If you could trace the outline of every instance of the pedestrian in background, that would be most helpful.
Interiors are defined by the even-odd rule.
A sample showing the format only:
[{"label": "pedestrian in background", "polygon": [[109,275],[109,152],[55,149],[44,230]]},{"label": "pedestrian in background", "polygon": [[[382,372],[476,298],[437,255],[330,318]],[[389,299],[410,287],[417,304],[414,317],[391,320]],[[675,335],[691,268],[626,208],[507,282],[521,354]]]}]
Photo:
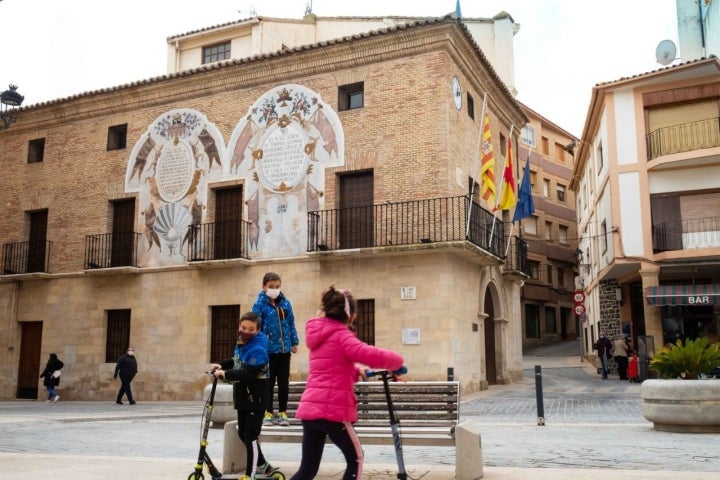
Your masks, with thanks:
[{"label": "pedestrian in background", "polygon": [[59,401],[60,397],[54,389],[59,386],[61,373],[64,363],[59,359],[55,353],[50,353],[49,359],[44,369],[39,378],[43,378],[43,384],[48,392],[48,396],[46,403]]},{"label": "pedestrian in background", "polygon": [[362,479],[363,452],[353,425],[358,419],[357,400],[353,385],[361,378],[366,379],[367,367],[358,367],[356,363],[379,369],[398,370],[403,366],[403,358],[395,352],[369,345],[360,340],[349,328],[357,317],[357,304],[349,290],[337,290],[331,286],[322,295],[319,317],[308,320],[306,326],[306,343],[309,349],[309,369],[306,387],[301,397],[296,417],[302,420],[303,430],[301,463],[298,471],[290,480],[307,480],[314,479],[319,469],[325,444],[328,437],[342,452],[347,464],[342,480]]},{"label": "pedestrian in background", "polygon": [[[278,424],[282,426],[289,426],[289,420],[287,416],[291,355],[297,352],[299,341],[295,324],[295,319],[290,300],[281,292],[281,278],[277,273],[269,272],[264,275],[262,288],[252,309],[262,319],[262,331],[268,339],[269,367],[269,376],[268,385],[269,391],[267,408],[264,418],[263,425]],[[274,386],[277,381],[278,388],[278,414],[274,415]]]},{"label": "pedestrian in background", "polygon": [[612,350],[612,356],[617,364],[618,368],[619,380],[628,380],[627,370],[628,368],[628,351],[629,349],[625,335],[620,334],[614,339]]},{"label": "pedestrian in background", "polygon": [[598,357],[600,358],[601,364],[602,378],[607,380],[608,376],[608,366],[611,355],[612,344],[610,340],[606,338],[604,333],[601,332],[598,340],[595,345],[597,352]]},{"label": "pedestrian in background", "polygon": [[117,362],[113,378],[116,379],[120,376],[121,386],[117,395],[116,404],[123,405],[122,400],[124,394],[131,405],[136,405],[131,389],[131,383],[137,372],[137,361],[135,357],[134,349],[131,345],[125,354],[121,355]]}]

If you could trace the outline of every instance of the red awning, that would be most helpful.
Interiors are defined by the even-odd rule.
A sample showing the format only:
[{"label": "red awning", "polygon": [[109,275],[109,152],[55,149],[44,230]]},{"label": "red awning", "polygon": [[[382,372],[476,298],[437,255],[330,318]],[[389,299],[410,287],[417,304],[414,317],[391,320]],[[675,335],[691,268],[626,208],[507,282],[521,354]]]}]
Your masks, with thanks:
[{"label": "red awning", "polygon": [[716,284],[705,284],[703,285],[665,285],[661,286],[647,287],[645,291],[647,303],[649,305],[705,305],[720,304],[720,285]]}]

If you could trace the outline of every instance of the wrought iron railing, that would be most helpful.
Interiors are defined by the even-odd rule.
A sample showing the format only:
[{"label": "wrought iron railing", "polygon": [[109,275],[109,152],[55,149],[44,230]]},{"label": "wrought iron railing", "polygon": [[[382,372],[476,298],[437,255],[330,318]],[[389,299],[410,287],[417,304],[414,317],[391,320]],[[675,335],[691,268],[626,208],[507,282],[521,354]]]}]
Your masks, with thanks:
[{"label": "wrought iron railing", "polygon": [[511,236],[509,239],[509,246],[507,255],[505,258],[505,267],[506,271],[510,271],[521,272],[529,276],[528,262],[527,261],[527,242],[517,236]]},{"label": "wrought iron railing", "polygon": [[2,259],[2,274],[7,275],[31,273],[49,273],[49,265],[50,253],[52,242],[46,241],[27,241],[21,242],[3,244]]},{"label": "wrought iron railing", "polygon": [[205,261],[238,258],[248,259],[248,243],[258,240],[253,235],[253,230],[250,223],[244,220],[189,225],[188,229],[187,254],[188,261]]},{"label": "wrought iron railing", "polygon": [[121,267],[137,267],[138,263],[138,243],[141,234],[134,232],[121,232],[119,233],[107,233],[103,234],[87,235],[85,241],[85,258],[84,269],[95,269]]},{"label": "wrought iron railing", "polygon": [[652,226],[653,242],[653,248],[655,253],[666,251],[683,250],[705,248],[720,247],[720,217],[707,217],[705,218],[666,222]]},{"label": "wrought iron railing", "polygon": [[[308,251],[321,251],[405,245],[466,240],[500,258],[505,256],[504,224],[490,212],[473,202],[471,209],[468,196],[459,196],[409,201],[368,206],[317,211],[308,213]],[[468,212],[471,219],[468,223]]]},{"label": "wrought iron railing", "polygon": [[646,135],[646,141],[648,160],[664,155],[720,146],[720,118],[716,117],[710,119],[666,127],[654,131]]}]

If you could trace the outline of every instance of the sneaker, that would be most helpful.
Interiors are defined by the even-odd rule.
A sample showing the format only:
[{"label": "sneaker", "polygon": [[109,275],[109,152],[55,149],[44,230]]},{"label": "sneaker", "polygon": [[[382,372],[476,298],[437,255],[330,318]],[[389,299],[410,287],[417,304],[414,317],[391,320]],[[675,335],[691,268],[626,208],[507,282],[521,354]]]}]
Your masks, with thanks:
[{"label": "sneaker", "polygon": [[274,424],[273,420],[274,418],[272,413],[266,411],[263,422],[263,426],[271,426]]},{"label": "sneaker", "polygon": [[274,468],[272,466],[269,462],[265,462],[262,466],[257,466],[256,471],[257,474],[262,475],[268,475],[273,472]]},{"label": "sneaker", "polygon": [[135,405],[136,403],[136,401],[132,400],[128,403],[131,405]]},{"label": "sneaker", "polygon": [[53,402],[55,403],[60,400],[60,396],[58,395],[57,395],[53,398]]},{"label": "sneaker", "polygon": [[286,412],[279,412],[278,419],[278,424],[281,426],[289,426],[289,421]]},{"label": "sneaker", "polygon": [[121,401],[116,401],[115,403],[119,405],[123,405],[125,404]]}]

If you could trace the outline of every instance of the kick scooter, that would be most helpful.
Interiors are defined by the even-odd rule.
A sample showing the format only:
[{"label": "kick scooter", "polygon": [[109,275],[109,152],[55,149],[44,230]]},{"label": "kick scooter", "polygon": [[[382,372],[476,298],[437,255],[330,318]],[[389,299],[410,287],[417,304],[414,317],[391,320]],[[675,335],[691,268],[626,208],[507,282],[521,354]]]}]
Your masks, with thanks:
[{"label": "kick scooter", "polygon": [[390,392],[389,383],[390,379],[396,382],[398,376],[407,373],[407,369],[404,365],[401,369],[391,372],[387,370],[367,370],[365,374],[369,377],[380,375],[383,383],[390,420],[390,424],[394,443],[394,447],[399,471],[396,477],[401,480],[407,480],[408,476],[405,469],[401,438],[399,428],[399,420],[393,406]]},{"label": "kick scooter", "polygon": [[[212,461],[207,450],[208,443],[207,439],[209,431],[211,425],[212,413],[214,406],[214,401],[218,380],[213,374],[215,372],[205,372],[213,377],[213,381],[210,393],[203,410],[202,431],[198,459],[194,471],[188,476],[188,480],[205,480],[203,470],[206,465],[212,480],[237,480],[238,474],[231,474],[223,475],[218,469]],[[275,468],[274,470],[266,474],[256,474],[253,480],[286,480],[284,474]]]}]

